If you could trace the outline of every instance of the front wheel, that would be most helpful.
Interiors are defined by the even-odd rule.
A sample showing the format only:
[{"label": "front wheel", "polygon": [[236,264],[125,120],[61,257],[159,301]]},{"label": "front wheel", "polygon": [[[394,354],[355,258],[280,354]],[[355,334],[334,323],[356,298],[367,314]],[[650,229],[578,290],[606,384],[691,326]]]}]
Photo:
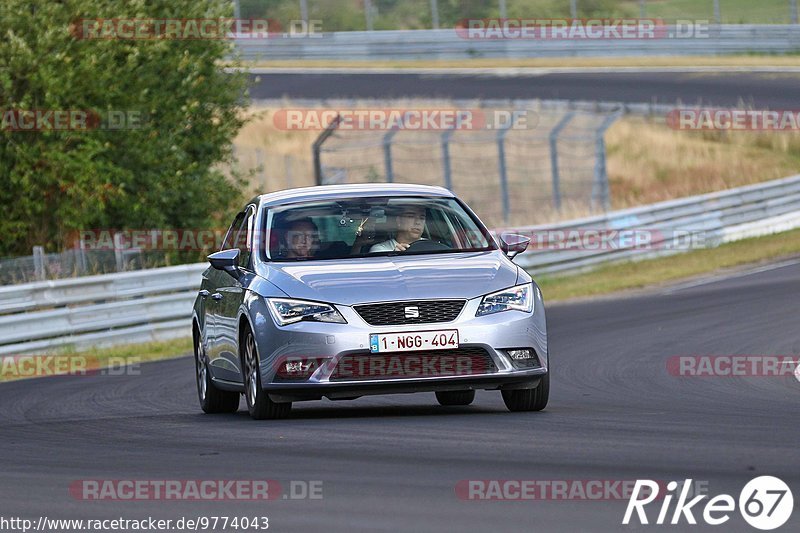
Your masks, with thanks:
[{"label": "front wheel", "polygon": [[436,392],[436,398],[440,405],[445,406],[461,406],[470,405],[473,401],[475,397],[475,390],[464,390],[462,391],[450,391]]},{"label": "front wheel", "polygon": [[543,376],[538,386],[532,389],[508,390],[501,391],[504,402],[508,409],[513,412],[528,411],[541,411],[546,407],[549,397],[549,373]]},{"label": "front wheel", "polygon": [[259,360],[254,338],[252,332],[248,330],[245,334],[242,354],[244,371],[245,393],[249,413],[252,418],[257,420],[286,418],[289,414],[292,406],[291,402],[281,403],[273,402],[266,393],[262,390]]},{"label": "front wheel", "polygon": [[212,414],[219,413],[232,413],[237,411],[239,406],[240,394],[237,392],[224,391],[216,388],[212,381],[208,366],[208,361],[199,334],[195,346],[196,381],[199,401],[202,410],[206,413]]}]

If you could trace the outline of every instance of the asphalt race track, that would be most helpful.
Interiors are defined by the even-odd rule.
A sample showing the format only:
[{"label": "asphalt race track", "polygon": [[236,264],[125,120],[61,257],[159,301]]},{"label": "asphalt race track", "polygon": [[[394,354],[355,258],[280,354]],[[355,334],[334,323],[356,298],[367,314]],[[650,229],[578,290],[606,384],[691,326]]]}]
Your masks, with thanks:
[{"label": "asphalt race track", "polygon": [[[48,378],[0,384],[0,495],[4,516],[66,518],[268,516],[272,531],[618,531],[627,501],[473,501],[458,499],[454,488],[460,480],[489,479],[587,480],[688,479],[707,481],[710,495],[731,494],[736,498],[746,482],[757,475],[776,474],[795,489],[795,512],[783,531],[799,530],[800,472],[797,443],[800,436],[800,383],[792,377],[681,377],[668,374],[666,364],[671,355],[712,354],[800,354],[798,315],[800,261],[722,279],[631,296],[554,306],[549,309],[553,379],[550,407],[542,413],[507,413],[497,392],[479,392],[473,407],[439,408],[432,394],[362,398],[355,401],[298,403],[290,420],[254,422],[241,405],[238,415],[203,416],[197,404],[191,358],[141,365],[141,375]],[[323,498],[258,502],[83,501],[72,497],[67,488],[77,479],[271,479],[287,487],[290,481],[323,481]],[[629,526],[638,531],[753,531],[736,511],[725,526]]]},{"label": "asphalt race track", "polygon": [[412,97],[466,99],[474,98],[507,99],[553,99],[672,104],[679,101],[688,105],[736,106],[742,103],[755,108],[794,109],[797,104],[797,89],[800,85],[800,75],[785,73],[767,73],[629,72],[555,73],[505,76],[487,75],[399,73],[300,73],[281,72],[254,75],[251,96],[255,99],[273,99],[286,97],[315,99],[346,98],[384,99]]}]

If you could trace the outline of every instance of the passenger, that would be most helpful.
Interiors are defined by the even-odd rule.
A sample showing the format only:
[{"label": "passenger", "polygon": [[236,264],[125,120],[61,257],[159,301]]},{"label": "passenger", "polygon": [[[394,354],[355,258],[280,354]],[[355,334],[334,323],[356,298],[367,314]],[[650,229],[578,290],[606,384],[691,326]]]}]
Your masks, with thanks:
[{"label": "passenger", "polygon": [[320,245],[318,228],[310,218],[303,218],[291,222],[286,231],[286,246],[285,257],[292,259],[308,259],[313,257],[319,249]]},{"label": "passenger", "polygon": [[426,210],[424,206],[418,205],[409,205],[401,208],[396,218],[396,231],[394,237],[380,243],[373,245],[370,249],[370,253],[397,251],[401,252],[407,250],[410,245],[422,238],[422,234],[425,228],[426,218]]}]

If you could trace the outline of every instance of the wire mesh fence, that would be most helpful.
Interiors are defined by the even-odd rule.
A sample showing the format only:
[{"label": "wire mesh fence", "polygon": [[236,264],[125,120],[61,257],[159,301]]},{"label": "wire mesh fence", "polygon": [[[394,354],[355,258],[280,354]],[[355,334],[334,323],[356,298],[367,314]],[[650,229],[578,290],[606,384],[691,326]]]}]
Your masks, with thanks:
[{"label": "wire mesh fence", "polygon": [[[471,130],[446,129],[442,131],[423,131],[398,128],[387,131],[357,131],[346,128],[334,128],[317,148],[320,163],[317,178],[320,184],[387,182],[439,185],[451,190],[473,207],[484,222],[491,226],[531,224],[561,218],[565,215],[585,215],[608,209],[610,205],[605,160],[604,132],[620,114],[616,112],[600,112],[514,108],[513,115],[526,117],[524,127],[516,123],[497,129],[490,120],[486,128]],[[508,109],[485,109],[486,116],[508,113]]]},{"label": "wire mesh fence", "polygon": [[12,258],[0,259],[0,285],[7,285],[76,277],[88,275],[105,274],[165,266],[181,262],[171,254],[160,251],[133,249],[106,250],[70,249],[57,253],[44,253],[39,246],[33,248],[33,255]]}]

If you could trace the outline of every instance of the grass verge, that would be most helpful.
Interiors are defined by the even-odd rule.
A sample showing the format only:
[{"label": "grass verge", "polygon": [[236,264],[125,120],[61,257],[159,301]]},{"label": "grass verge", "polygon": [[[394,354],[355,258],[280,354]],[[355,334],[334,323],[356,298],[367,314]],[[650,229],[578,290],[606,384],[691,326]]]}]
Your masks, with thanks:
[{"label": "grass verge", "polygon": [[408,69],[427,68],[437,69],[464,68],[573,68],[598,67],[800,67],[800,55],[748,54],[740,55],[706,56],[604,57],[515,58],[483,58],[448,60],[435,60],[425,59],[413,60],[345,61],[329,60],[253,61],[243,62],[244,68],[269,68],[282,69],[289,68],[364,69],[377,68]]},{"label": "grass verge", "polygon": [[562,276],[534,276],[548,302],[603,295],[625,290],[636,289],[663,284],[714,272],[723,269],[745,265],[761,263],[800,254],[800,229],[792,231],[725,244],[716,248],[698,250],[671,256],[640,261],[609,265],[587,273]]}]

